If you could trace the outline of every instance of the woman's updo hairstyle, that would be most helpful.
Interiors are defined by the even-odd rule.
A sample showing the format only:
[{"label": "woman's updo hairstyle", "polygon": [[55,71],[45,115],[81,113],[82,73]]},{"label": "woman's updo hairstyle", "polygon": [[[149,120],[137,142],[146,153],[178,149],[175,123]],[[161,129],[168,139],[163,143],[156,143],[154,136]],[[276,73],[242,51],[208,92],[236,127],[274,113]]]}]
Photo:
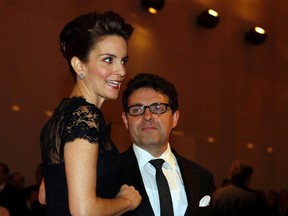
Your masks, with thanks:
[{"label": "woman's updo hairstyle", "polygon": [[73,76],[74,80],[76,80],[76,74],[73,68],[70,63],[71,59],[75,56],[79,58],[82,62],[87,62],[89,57],[90,52],[98,42],[101,37],[111,35],[116,35],[122,37],[127,41],[130,37],[133,32],[134,28],[130,24],[126,23],[124,19],[118,14],[111,11],[106,12],[102,13],[93,12],[82,15],[76,18],[70,22],[65,25],[60,34],[60,49],[64,57],[67,61],[69,66],[70,71]]}]

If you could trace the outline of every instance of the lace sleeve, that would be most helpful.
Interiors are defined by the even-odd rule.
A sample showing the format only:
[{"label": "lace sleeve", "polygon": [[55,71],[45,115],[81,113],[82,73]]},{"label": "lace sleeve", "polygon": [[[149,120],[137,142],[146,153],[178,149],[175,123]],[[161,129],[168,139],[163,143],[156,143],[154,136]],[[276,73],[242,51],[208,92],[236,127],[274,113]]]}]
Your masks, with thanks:
[{"label": "lace sleeve", "polygon": [[91,143],[98,143],[99,141],[99,127],[98,116],[95,111],[91,107],[87,106],[80,106],[73,112],[72,112],[70,117],[66,119],[66,120],[63,133],[63,138],[62,142],[64,142],[64,143],[73,141],[77,138],[82,138],[87,140]]},{"label": "lace sleeve", "polygon": [[98,108],[91,104],[89,104],[81,98],[73,98],[71,99],[67,99],[62,101],[59,106],[55,110],[54,114],[52,117],[47,123],[42,130],[40,139],[41,143],[42,153],[42,157],[45,164],[56,164],[60,163],[64,161],[64,147],[67,142],[71,142],[78,138],[84,139],[88,140],[91,144],[99,144],[99,150],[101,151],[106,149],[110,146],[106,144],[105,133],[105,121],[102,112]]}]

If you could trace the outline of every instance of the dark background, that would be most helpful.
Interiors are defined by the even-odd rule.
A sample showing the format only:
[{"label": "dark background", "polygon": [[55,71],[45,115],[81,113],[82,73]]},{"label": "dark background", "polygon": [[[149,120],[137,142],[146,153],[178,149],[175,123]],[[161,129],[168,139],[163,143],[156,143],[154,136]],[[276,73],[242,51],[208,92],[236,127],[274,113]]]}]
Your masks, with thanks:
[{"label": "dark background", "polygon": [[[101,11],[114,10],[135,26],[135,32],[129,44],[130,61],[128,65],[128,73],[126,81],[139,72],[150,72],[164,76],[175,84],[179,92],[180,108],[180,122],[171,138],[171,145],[181,153],[211,170],[218,186],[227,174],[227,170],[231,162],[237,159],[246,160],[254,166],[255,172],[252,185],[261,190],[288,188],[287,148],[288,110],[288,21],[288,0],[267,1],[259,0],[232,0],[228,1],[190,0],[166,0],[165,8],[156,15],[147,14],[141,7],[140,0],[0,0],[0,115],[1,133],[0,161],[6,162],[12,171],[21,171],[25,176],[27,185],[33,183],[35,169],[40,160],[39,136],[42,126],[48,119],[44,112],[52,111],[62,98],[68,96],[73,84],[66,63],[58,50],[58,35],[64,24],[80,14],[95,10]],[[120,100],[104,103],[103,108],[107,122],[112,122],[112,133],[114,141],[121,151],[127,148],[130,144],[129,138],[121,120],[121,107]],[[220,24],[214,29],[204,29],[195,24],[197,16],[206,8],[213,8],[220,13]],[[244,34],[256,24],[267,29],[268,39],[263,45],[255,46],[245,43]],[[12,105],[19,105],[20,111],[16,112],[11,110]]]}]

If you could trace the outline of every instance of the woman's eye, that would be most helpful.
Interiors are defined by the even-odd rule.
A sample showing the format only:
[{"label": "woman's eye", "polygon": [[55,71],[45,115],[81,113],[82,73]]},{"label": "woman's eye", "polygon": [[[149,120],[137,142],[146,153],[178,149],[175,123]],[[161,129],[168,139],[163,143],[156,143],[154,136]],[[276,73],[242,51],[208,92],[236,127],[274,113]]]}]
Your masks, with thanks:
[{"label": "woman's eye", "polygon": [[122,61],[122,64],[125,65],[128,63],[128,58],[124,58]]},{"label": "woman's eye", "polygon": [[112,57],[108,57],[103,60],[108,63],[113,63],[113,58]]}]

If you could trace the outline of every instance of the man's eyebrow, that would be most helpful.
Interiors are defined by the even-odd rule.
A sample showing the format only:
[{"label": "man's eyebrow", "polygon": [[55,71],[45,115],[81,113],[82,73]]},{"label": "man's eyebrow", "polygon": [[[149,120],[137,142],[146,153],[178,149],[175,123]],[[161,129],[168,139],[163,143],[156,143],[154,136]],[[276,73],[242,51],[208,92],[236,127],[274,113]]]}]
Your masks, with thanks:
[{"label": "man's eyebrow", "polygon": [[136,103],[131,105],[127,106],[129,107],[134,106],[144,106],[144,105],[140,103]]}]

